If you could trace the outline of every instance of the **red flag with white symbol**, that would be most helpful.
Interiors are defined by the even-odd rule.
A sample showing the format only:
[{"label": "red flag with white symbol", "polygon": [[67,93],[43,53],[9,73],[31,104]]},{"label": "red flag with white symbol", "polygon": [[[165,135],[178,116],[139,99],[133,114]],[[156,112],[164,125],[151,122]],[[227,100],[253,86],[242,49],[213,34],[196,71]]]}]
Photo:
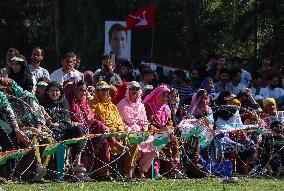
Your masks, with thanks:
[{"label": "red flag with white symbol", "polygon": [[126,30],[135,29],[142,29],[153,28],[154,24],[155,7],[152,3],[151,5],[141,8],[132,13],[125,18],[126,22]]}]

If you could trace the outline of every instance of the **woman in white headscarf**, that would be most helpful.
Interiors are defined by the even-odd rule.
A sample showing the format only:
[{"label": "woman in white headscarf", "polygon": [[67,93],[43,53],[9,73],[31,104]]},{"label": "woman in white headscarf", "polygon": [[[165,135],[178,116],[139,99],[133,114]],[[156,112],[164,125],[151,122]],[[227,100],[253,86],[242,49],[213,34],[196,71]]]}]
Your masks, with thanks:
[{"label": "woman in white headscarf", "polygon": [[[117,108],[122,118],[125,125],[125,130],[128,132],[134,132],[147,131],[149,123],[147,117],[144,105],[141,101],[141,96],[142,92],[139,83],[133,80],[128,86],[126,91],[125,98],[120,101],[117,105]],[[151,163],[156,153],[156,148],[153,143],[153,136],[150,136],[148,140],[137,145],[138,147],[138,152],[136,156],[132,156],[132,158],[137,160],[140,159],[139,165],[141,178],[144,178],[144,172],[147,172],[151,165]],[[128,169],[128,172],[131,178],[133,169]]]}]

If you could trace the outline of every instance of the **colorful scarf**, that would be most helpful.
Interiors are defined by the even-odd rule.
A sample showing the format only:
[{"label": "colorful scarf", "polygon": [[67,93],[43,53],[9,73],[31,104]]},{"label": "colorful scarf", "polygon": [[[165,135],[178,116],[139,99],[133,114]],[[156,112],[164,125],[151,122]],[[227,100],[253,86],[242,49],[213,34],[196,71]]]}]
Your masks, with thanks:
[{"label": "colorful scarf", "polygon": [[163,127],[168,121],[171,115],[171,111],[168,105],[159,103],[159,102],[158,98],[165,92],[170,92],[170,90],[168,86],[166,85],[161,85],[156,88],[148,95],[145,97],[142,103],[146,104],[151,108],[155,122],[161,127]]},{"label": "colorful scarf", "polygon": [[0,78],[0,83],[3,87],[5,91],[9,94],[14,96],[17,97],[17,98],[22,96],[24,92],[24,90],[13,80],[9,78]]},{"label": "colorful scarf", "polygon": [[117,87],[117,94],[113,100],[113,103],[116,105],[123,99],[125,98],[127,88],[130,82],[126,82],[119,84]]},{"label": "colorful scarf", "polygon": [[149,122],[148,122],[144,105],[141,101],[142,90],[140,89],[138,93],[138,98],[137,102],[134,103],[130,100],[129,95],[129,89],[130,89],[132,85],[139,86],[140,86],[138,82],[134,81],[132,81],[127,88],[125,96],[125,98],[120,101],[117,105],[117,108],[126,126],[126,131],[147,131]]},{"label": "colorful scarf", "polygon": [[198,90],[193,96],[191,101],[191,105],[189,113],[192,115],[196,116],[194,117],[201,116],[206,116],[212,113],[212,109],[208,106],[209,100],[210,102],[209,98],[205,100],[201,100],[201,97],[198,96],[198,94],[200,90]]},{"label": "colorful scarf", "polygon": [[91,108],[94,114],[96,119],[103,122],[106,126],[110,128],[115,132],[119,131],[123,131],[125,130],[123,122],[116,107],[112,102],[110,97],[103,101],[99,99],[98,94],[99,89],[96,89],[95,96],[95,104],[91,106]]},{"label": "colorful scarf", "polygon": [[65,88],[65,95],[70,105],[70,109],[72,113],[72,121],[80,123],[83,123],[86,128],[89,128],[93,121],[94,117],[94,116],[87,102],[86,96],[85,96],[80,100],[75,97],[75,91],[77,86],[77,82],[76,81],[72,81],[68,83]]},{"label": "colorful scarf", "polygon": [[[11,105],[19,121],[18,122],[19,124],[30,125],[35,126],[33,125],[40,124],[45,124],[45,119],[42,113],[37,99],[35,95],[27,91],[22,89],[15,81],[9,78],[0,78],[0,84],[6,93],[11,96],[8,98]],[[10,97],[13,96],[15,97]]]}]

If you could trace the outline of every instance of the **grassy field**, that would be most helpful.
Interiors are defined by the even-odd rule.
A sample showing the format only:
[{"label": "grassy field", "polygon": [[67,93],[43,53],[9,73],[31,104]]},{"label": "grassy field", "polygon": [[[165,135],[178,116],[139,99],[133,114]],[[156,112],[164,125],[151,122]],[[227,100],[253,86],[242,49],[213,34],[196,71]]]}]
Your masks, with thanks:
[{"label": "grassy field", "polygon": [[131,183],[115,182],[111,183],[105,182],[74,183],[64,182],[52,182],[43,184],[11,183],[4,184],[0,185],[0,191],[4,190],[29,191],[37,191],[41,190],[48,191],[70,191],[74,190],[95,191],[101,191],[110,190],[114,191],[125,190],[143,190],[148,191],[152,190],[163,191],[179,191],[183,190],[194,191],[284,191],[284,179],[278,179],[276,180],[263,178],[259,179],[244,178],[240,178],[238,183],[223,183],[223,181],[219,179],[215,179],[211,178],[209,179],[190,179],[176,180],[172,179],[162,180],[158,180],[152,181],[152,180],[140,182]]}]

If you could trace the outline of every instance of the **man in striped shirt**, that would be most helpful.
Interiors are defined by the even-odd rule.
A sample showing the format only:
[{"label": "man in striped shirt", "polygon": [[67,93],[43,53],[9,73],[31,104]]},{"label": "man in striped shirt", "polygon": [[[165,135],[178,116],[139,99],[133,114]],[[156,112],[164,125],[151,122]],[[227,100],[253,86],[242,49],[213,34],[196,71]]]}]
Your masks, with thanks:
[{"label": "man in striped shirt", "polygon": [[180,97],[180,100],[182,100],[186,98],[190,95],[192,94],[192,89],[190,85],[186,82],[186,73],[184,71],[180,70],[175,70],[173,74],[173,82],[171,86],[172,88],[177,89]]}]

